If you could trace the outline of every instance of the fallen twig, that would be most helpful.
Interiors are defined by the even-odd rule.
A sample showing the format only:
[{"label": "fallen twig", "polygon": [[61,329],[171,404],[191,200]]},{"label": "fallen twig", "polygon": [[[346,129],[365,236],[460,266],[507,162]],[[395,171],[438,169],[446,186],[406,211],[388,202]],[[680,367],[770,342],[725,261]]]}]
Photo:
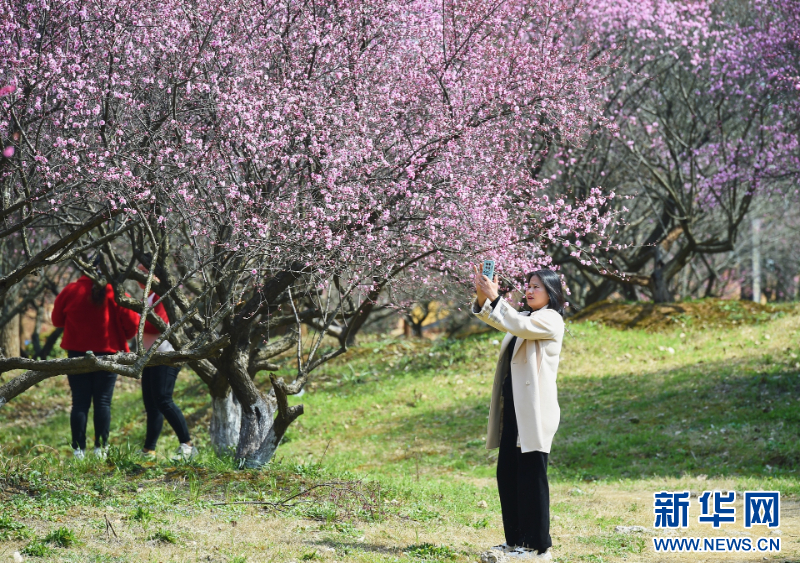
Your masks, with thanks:
[{"label": "fallen twig", "polygon": [[105,513],[104,516],[106,524],[106,530],[105,532],[107,536],[110,529],[116,539],[118,539],[118,536],[114,529],[112,524],[108,518],[108,517]]}]

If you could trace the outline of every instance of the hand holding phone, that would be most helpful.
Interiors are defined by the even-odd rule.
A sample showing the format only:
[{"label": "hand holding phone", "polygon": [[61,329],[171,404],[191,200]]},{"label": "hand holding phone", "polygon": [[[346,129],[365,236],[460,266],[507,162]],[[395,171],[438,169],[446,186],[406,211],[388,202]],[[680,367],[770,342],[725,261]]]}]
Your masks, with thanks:
[{"label": "hand holding phone", "polygon": [[475,277],[475,286],[477,297],[478,306],[483,306],[484,302],[488,299],[492,302],[498,295],[498,285],[494,273],[494,260],[485,260],[482,273],[480,272],[477,265],[474,265]]},{"label": "hand holding phone", "polygon": [[494,270],[495,264],[494,260],[484,260],[483,265],[483,269],[482,274],[488,278],[489,280],[493,280],[494,276]]}]

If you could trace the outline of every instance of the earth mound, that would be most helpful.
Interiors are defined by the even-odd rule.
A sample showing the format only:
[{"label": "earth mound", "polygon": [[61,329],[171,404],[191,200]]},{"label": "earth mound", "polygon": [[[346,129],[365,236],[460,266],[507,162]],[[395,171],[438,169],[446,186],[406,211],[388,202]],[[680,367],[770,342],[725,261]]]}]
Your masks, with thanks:
[{"label": "earth mound", "polygon": [[718,328],[757,324],[789,314],[800,314],[800,305],[796,303],[760,304],[748,301],[712,299],[703,299],[670,303],[601,301],[588,306],[570,318],[574,321],[592,321],[616,328],[627,329],[635,328],[655,332],[679,328]]}]

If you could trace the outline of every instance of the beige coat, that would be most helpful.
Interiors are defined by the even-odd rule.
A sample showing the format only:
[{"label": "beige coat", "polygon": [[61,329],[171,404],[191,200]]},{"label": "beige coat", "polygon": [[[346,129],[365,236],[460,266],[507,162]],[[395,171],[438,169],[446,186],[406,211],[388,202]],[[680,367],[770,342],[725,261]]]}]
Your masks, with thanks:
[{"label": "beige coat", "polygon": [[518,336],[511,362],[511,371],[513,394],[519,435],[518,443],[523,453],[533,451],[550,452],[552,442],[560,421],[560,410],[557,398],[556,378],[564,331],[564,321],[557,312],[546,307],[532,313],[516,311],[508,302],[501,298],[493,310],[488,298],[481,309],[474,302],[472,313],[491,326],[507,333],[502,342],[493,385],[486,444],[487,449],[497,448],[500,444],[500,426],[502,418],[501,398],[504,370],[504,353],[512,336]]}]

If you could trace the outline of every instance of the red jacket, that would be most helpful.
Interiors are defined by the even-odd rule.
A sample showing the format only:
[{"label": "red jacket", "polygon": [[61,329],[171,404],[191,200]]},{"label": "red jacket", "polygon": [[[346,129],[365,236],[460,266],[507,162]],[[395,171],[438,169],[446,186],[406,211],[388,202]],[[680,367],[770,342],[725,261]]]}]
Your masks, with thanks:
[{"label": "red jacket", "polygon": [[67,285],[56,297],[51,317],[53,326],[64,328],[61,346],[64,350],[79,352],[87,351],[113,353],[120,351],[130,352],[127,341],[134,336],[138,327],[139,315],[135,312],[122,307],[115,302],[112,286],[107,284],[105,302],[100,305],[94,304],[91,299],[93,281],[86,276],[81,276],[78,280]]}]

